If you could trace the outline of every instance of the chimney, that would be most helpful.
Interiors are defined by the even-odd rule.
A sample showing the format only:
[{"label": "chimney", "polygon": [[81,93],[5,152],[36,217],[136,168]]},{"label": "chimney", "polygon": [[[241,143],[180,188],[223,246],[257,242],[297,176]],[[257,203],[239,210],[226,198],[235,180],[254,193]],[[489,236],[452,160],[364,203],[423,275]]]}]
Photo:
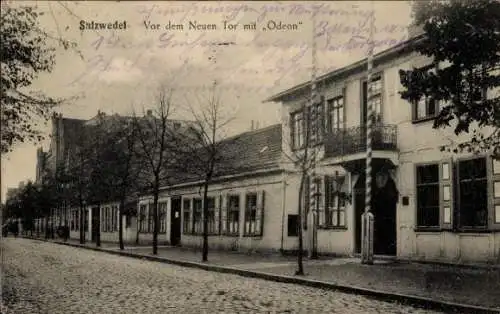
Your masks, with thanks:
[{"label": "chimney", "polygon": [[253,131],[254,129],[254,120],[251,120],[251,126],[250,130]]}]

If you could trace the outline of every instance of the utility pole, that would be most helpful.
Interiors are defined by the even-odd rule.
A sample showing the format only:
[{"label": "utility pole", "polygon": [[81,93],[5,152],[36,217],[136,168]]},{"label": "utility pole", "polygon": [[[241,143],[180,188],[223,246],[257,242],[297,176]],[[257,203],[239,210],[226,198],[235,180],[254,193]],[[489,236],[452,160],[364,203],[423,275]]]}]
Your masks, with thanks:
[{"label": "utility pole", "polygon": [[[317,238],[318,216],[320,195],[319,190],[319,185],[320,183],[316,177],[316,168],[317,148],[316,142],[312,143],[309,138],[306,142],[313,145],[311,155],[312,161],[311,165],[312,171],[311,170],[310,190],[309,219],[312,223],[309,233],[311,237],[310,242],[309,258],[314,259],[318,258],[317,245]],[[311,97],[308,110],[309,117],[307,118],[310,120],[308,124],[309,128],[308,135],[315,134],[314,142],[318,140],[320,123],[319,118],[319,112],[317,112],[317,105],[319,101],[319,95],[317,89],[317,56],[316,33],[316,13],[313,8],[312,13],[312,60],[311,83]]]},{"label": "utility pole", "polygon": [[373,104],[371,100],[371,84],[373,64],[374,42],[374,26],[375,14],[373,0],[370,1],[372,14],[370,21],[369,46],[367,61],[367,110],[366,139],[366,149],[365,196],[365,209],[362,218],[362,224],[361,263],[364,264],[373,264],[373,254],[374,222],[374,217],[371,211],[371,198],[372,176],[372,127],[374,115],[373,108]]}]

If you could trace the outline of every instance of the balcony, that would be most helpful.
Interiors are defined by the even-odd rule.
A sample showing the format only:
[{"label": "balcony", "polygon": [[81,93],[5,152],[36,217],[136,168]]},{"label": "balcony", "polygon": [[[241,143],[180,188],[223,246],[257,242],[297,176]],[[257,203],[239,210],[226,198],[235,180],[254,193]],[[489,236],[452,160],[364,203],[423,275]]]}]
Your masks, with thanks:
[{"label": "balcony", "polygon": [[[325,158],[331,158],[362,153],[366,152],[366,127],[362,126],[336,130],[325,135]],[[397,151],[397,125],[374,125],[372,132],[372,151]]]}]

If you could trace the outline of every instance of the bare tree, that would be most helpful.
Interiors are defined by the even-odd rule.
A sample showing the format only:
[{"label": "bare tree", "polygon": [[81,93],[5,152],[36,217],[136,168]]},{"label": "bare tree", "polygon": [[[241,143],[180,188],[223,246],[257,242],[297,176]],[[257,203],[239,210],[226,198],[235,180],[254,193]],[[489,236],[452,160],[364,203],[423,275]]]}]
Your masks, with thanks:
[{"label": "bare tree", "polygon": [[[306,188],[306,181],[313,169],[316,158],[316,151],[310,147],[314,144],[311,140],[312,126],[312,118],[308,107],[305,103],[302,106],[300,111],[302,118],[298,121],[299,125],[289,125],[290,132],[297,128],[297,134],[291,134],[291,139],[288,143],[288,147],[284,151],[284,155],[286,159],[285,165],[291,165],[296,173],[300,176],[300,180],[298,198],[298,237],[299,243],[297,259],[298,264],[298,268],[295,274],[298,275],[304,275],[303,258],[303,239],[304,223],[306,218],[304,212],[304,208],[309,206],[304,200],[304,194],[310,192],[305,190]],[[291,121],[292,124],[296,122]]]},{"label": "bare tree", "polygon": [[[183,137],[175,136],[176,142],[175,147],[182,149],[178,153],[185,162],[176,164],[176,168],[178,172],[186,172],[194,176],[201,182],[200,187],[203,194],[203,232],[202,261],[206,262],[208,258],[209,208],[208,199],[208,189],[214,178],[226,172],[231,168],[234,167],[234,163],[230,163],[227,157],[228,151],[224,149],[228,142],[224,140],[227,138],[226,127],[233,119],[234,116],[224,111],[223,104],[216,84],[215,82],[207,95],[195,95],[196,101],[187,100],[190,113],[194,119],[190,129],[191,133],[176,133]],[[184,168],[185,165],[189,165],[189,169]],[[225,151],[225,156],[221,153]]]},{"label": "bare tree", "polygon": [[123,117],[115,115],[107,118],[105,126],[107,133],[107,140],[103,149],[106,152],[107,160],[112,161],[108,168],[107,174],[109,177],[108,181],[114,192],[112,195],[118,198],[120,203],[119,210],[119,246],[122,251],[124,249],[123,236],[123,218],[125,215],[125,210],[127,198],[136,191],[137,186],[136,179],[141,170],[141,165],[135,153],[138,140],[136,133],[136,128],[134,128],[130,117]]},{"label": "bare tree", "polygon": [[153,254],[157,255],[158,238],[159,226],[158,203],[160,187],[164,185],[168,185],[169,178],[172,174],[171,170],[171,166],[175,161],[175,157],[172,153],[170,141],[173,128],[171,119],[169,119],[173,109],[172,101],[173,91],[165,88],[161,88],[158,93],[154,110],[148,110],[142,118],[134,114],[133,120],[133,124],[137,138],[136,152],[137,158],[143,162],[143,166],[139,174],[141,185],[153,194],[153,199]]},{"label": "bare tree", "polygon": [[96,232],[95,236],[96,246],[101,246],[101,224],[100,213],[102,204],[118,198],[115,185],[115,168],[117,163],[116,158],[117,153],[114,146],[117,140],[113,135],[112,124],[103,112],[99,112],[93,124],[87,126],[87,131],[91,138],[85,144],[90,145],[87,148],[89,163],[88,161],[89,180],[87,188],[88,190],[88,201],[99,214],[93,223],[95,227]]},{"label": "bare tree", "polygon": [[89,185],[91,181],[91,165],[93,161],[94,146],[92,142],[92,134],[90,133],[88,128],[82,127],[77,134],[71,150],[68,153],[67,159],[64,164],[65,174],[68,177],[70,194],[72,195],[71,203],[79,207],[80,215],[80,244],[85,244],[85,224],[86,220],[85,213],[87,199],[89,195]]}]

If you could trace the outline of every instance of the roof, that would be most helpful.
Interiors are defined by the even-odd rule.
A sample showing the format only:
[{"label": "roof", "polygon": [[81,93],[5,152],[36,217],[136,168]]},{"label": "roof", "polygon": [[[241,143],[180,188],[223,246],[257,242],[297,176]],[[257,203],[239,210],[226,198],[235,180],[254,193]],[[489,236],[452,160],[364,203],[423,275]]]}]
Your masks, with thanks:
[{"label": "roof", "polygon": [[[425,34],[420,34],[385,50],[374,55],[373,60],[374,63],[381,63],[389,59],[389,60],[401,54],[413,52],[415,45],[424,38]],[[318,77],[317,80],[318,83],[325,82],[338,79],[344,76],[354,73],[362,71],[367,68],[367,58],[365,58],[356,62],[346,66],[327,73]],[[311,81],[307,81],[272,96],[271,96],[262,102],[277,102],[282,101],[291,96],[305,91],[311,89]]]},{"label": "roof", "polygon": [[[214,178],[251,172],[261,170],[274,169],[279,168],[280,164],[282,149],[282,128],[281,124],[276,124],[271,126],[256,130],[245,132],[219,142],[218,150],[220,155],[219,160],[216,166]],[[175,185],[187,183],[193,183],[199,181],[201,177],[193,173],[183,173],[169,181],[171,185]]]},{"label": "roof", "polygon": [[281,158],[282,146],[282,128],[281,124],[277,124],[268,127],[243,133],[221,142],[221,151],[223,161],[230,164],[231,168],[238,170],[242,169],[255,170],[277,166]]}]

